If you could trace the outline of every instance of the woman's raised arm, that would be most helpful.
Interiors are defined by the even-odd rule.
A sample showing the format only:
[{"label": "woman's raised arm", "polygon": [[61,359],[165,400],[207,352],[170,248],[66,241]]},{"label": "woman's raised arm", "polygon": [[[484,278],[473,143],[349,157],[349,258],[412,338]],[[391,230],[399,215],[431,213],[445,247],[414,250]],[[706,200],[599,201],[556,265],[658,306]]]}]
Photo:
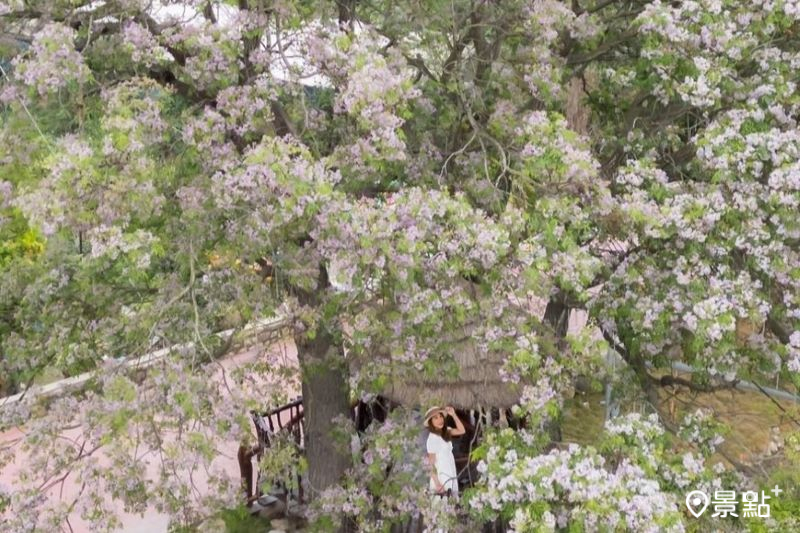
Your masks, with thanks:
[{"label": "woman's raised arm", "polygon": [[456,428],[450,430],[450,436],[454,437],[463,435],[465,432],[465,427],[452,406],[446,406],[446,413],[453,417],[456,425]]}]

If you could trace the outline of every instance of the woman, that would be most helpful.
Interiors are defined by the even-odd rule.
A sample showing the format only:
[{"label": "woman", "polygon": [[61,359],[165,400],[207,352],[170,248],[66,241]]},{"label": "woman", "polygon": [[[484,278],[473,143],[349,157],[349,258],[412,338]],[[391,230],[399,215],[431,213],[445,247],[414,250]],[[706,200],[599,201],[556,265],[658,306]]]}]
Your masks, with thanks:
[{"label": "woman", "polygon": [[[439,407],[433,407],[425,413],[425,424],[430,432],[427,441],[428,462],[431,468],[430,487],[436,494],[458,496],[458,490],[457,472],[451,439],[462,435],[466,432],[464,426],[452,406],[448,406],[443,409]],[[446,415],[452,416],[456,426],[454,429],[446,427]]]}]

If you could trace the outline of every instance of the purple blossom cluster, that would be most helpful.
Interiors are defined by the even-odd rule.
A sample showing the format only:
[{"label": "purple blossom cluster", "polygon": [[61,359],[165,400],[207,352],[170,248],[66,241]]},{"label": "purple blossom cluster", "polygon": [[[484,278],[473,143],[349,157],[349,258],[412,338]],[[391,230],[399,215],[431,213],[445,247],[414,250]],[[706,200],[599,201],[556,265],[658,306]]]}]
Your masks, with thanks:
[{"label": "purple blossom cluster", "polygon": [[[483,270],[493,268],[508,252],[509,237],[504,229],[467,204],[462,197],[452,197],[443,192],[412,188],[391,196],[386,204],[375,202],[365,203],[348,212],[327,211],[318,219],[321,225],[316,234],[320,239],[324,255],[339,265],[342,272],[359,272],[362,283],[372,274],[389,275],[403,282],[409,279],[409,270],[422,262],[423,270],[432,283],[438,276],[452,281],[460,272],[478,269]],[[341,282],[353,286],[353,279],[339,278]]]},{"label": "purple blossom cluster", "polygon": [[238,157],[238,153],[235,145],[228,137],[225,117],[214,109],[206,108],[202,114],[187,119],[183,126],[183,141],[189,146],[194,148],[205,170],[210,174],[220,171],[226,171],[236,164]]},{"label": "purple blossom cluster", "polygon": [[132,232],[123,233],[121,227],[116,226],[101,226],[90,229],[87,236],[91,247],[90,256],[94,258],[106,257],[114,262],[121,254],[127,256],[134,261],[133,265],[136,270],[145,270],[150,264],[152,247],[159,240],[149,232],[139,229]]},{"label": "purple blossom cluster", "polygon": [[[792,213],[798,205],[796,165],[799,143],[792,115],[796,106],[755,79],[743,81],[742,89],[733,96],[740,104],[720,113],[696,135],[697,160],[711,178],[708,182],[683,183],[668,179],[647,157],[633,160],[619,171],[615,180],[625,191],[617,200],[620,207],[640,229],[627,236],[634,246],[651,238],[665,246],[662,256],[669,269],[634,254],[623,262],[601,299],[618,297],[614,309],[630,306],[635,311],[631,318],[643,336],[645,353],[653,356],[667,352],[679,357],[680,351],[670,338],[670,331],[685,330],[696,340],[700,366],[710,375],[732,380],[741,366],[741,358],[755,350],[773,372],[781,371],[784,349],[759,326],[778,308],[783,308],[789,317],[798,313],[797,284],[788,273],[799,257],[790,240],[800,236],[800,227]],[[763,67],[781,79],[781,53],[761,53]],[[746,253],[753,265],[753,271],[724,263],[731,253]],[[761,278],[766,275],[783,287],[782,303],[771,298]],[[783,78],[771,86],[791,88]],[[753,99],[748,96],[748,86],[758,93]],[[701,68],[707,68],[705,61],[694,59]]]},{"label": "purple blossom cluster", "polygon": [[577,183],[588,183],[597,175],[599,168],[599,163],[590,151],[587,140],[580,137],[570,131],[566,121],[562,116],[555,114],[549,114],[543,111],[537,111],[528,114],[517,129],[516,134],[518,138],[527,141],[520,151],[521,158],[524,165],[526,159],[536,160],[546,155],[552,157],[560,159],[560,167],[549,176],[553,181],[562,180]]},{"label": "purple blossom cluster", "polygon": [[22,95],[20,89],[17,85],[13,84],[5,84],[0,91],[0,103],[6,106],[10,106],[13,102],[24,98],[24,95]]},{"label": "purple blossom cluster", "polygon": [[334,106],[335,112],[355,117],[359,134],[349,146],[343,146],[338,153],[343,162],[356,168],[369,167],[372,161],[402,161],[406,159],[406,146],[401,128],[405,121],[401,116],[410,102],[418,98],[421,93],[412,83],[412,73],[399,51],[395,48],[383,49],[382,39],[369,28],[364,28],[355,35],[348,35],[340,31],[322,27],[319,32],[308,37],[306,45],[311,62],[325,75],[335,82],[343,82],[344,88],[338,96]]},{"label": "purple blossom cluster", "polygon": [[0,180],[0,209],[4,209],[10,206],[13,198],[13,185],[9,182],[4,180]]},{"label": "purple blossom cluster", "polygon": [[527,5],[527,18],[525,26],[530,35],[535,36],[527,45],[523,52],[523,57],[529,57],[530,61],[526,62],[523,77],[528,89],[533,96],[548,101],[557,101],[563,97],[561,79],[563,75],[564,62],[556,48],[559,35],[562,31],[582,33],[589,31],[584,18],[576,25],[576,14],[564,4],[554,0],[537,0]]},{"label": "purple blossom cluster", "polygon": [[[483,474],[478,491],[469,503],[476,511],[491,510],[496,513],[510,505],[517,509],[523,509],[515,514],[514,524],[518,531],[525,531],[540,519],[561,528],[581,526],[588,530],[596,530],[624,528],[639,531],[683,531],[683,525],[679,518],[678,503],[671,494],[663,490],[658,480],[651,477],[632,459],[626,457],[613,467],[592,448],[571,444],[566,450],[557,449],[543,455],[528,455],[512,451],[505,452],[499,446],[490,446],[480,468]],[[524,510],[533,505],[539,506],[536,515]]]},{"label": "purple blossom cluster", "polygon": [[[135,78],[104,92],[103,98],[106,103],[106,113],[103,118],[102,124],[107,135],[103,149],[104,155],[110,158],[119,157],[125,160],[135,159],[143,151],[157,146],[161,143],[168,126],[162,115],[162,102],[168,95],[158,84],[146,78]],[[147,95],[142,98],[142,93]]]},{"label": "purple blossom cluster", "polygon": [[227,129],[239,136],[243,137],[250,132],[264,131],[271,118],[269,103],[276,96],[270,93],[269,88],[258,85],[248,85],[231,87],[221,90],[217,96],[217,111],[225,117]]},{"label": "purple blossom cluster", "polygon": [[210,21],[205,21],[197,24],[182,24],[166,29],[163,33],[164,44],[179,49],[187,54],[183,69],[186,77],[199,88],[213,90],[231,86],[237,79],[238,73],[244,66],[240,54],[242,44],[241,37],[242,27],[236,24],[216,24]]},{"label": "purple blossom cluster", "polygon": [[57,151],[49,165],[49,174],[38,188],[21,190],[14,201],[14,205],[20,208],[28,218],[39,226],[45,235],[51,235],[70,220],[71,215],[68,208],[70,197],[87,198],[91,195],[91,179],[86,179],[87,167],[94,154],[90,145],[76,135],[66,135],[59,140]]},{"label": "purple blossom cluster", "polygon": [[123,26],[122,35],[123,41],[130,52],[133,62],[139,64],[150,67],[159,63],[171,60],[172,58],[168,51],[164,47],[160,45],[156,37],[149,29],[134,21],[129,21]]},{"label": "purple blossom cluster", "polygon": [[800,331],[794,331],[790,336],[788,361],[786,366],[790,371],[800,373]]},{"label": "purple blossom cluster", "polygon": [[339,179],[338,173],[328,170],[323,162],[313,160],[305,147],[290,138],[282,139],[264,137],[263,141],[247,151],[241,164],[227,171],[219,171],[212,177],[212,193],[219,207],[245,209],[249,211],[246,224],[250,225],[253,230],[267,234],[277,228],[291,226],[293,231],[301,231],[301,224],[311,224],[313,216],[327,198],[332,195],[333,187]]},{"label": "purple blossom cluster", "polygon": [[75,48],[76,31],[69,27],[58,23],[48,23],[35,35],[30,51],[23,57],[14,59],[15,77],[25,85],[34,89],[42,96],[53,93],[68,87],[71,82],[81,84],[90,80],[91,74],[85,63],[82,56]]},{"label": "purple blossom cluster", "polygon": [[725,439],[722,435],[723,427],[714,417],[710,410],[699,408],[694,413],[690,413],[685,416],[681,424],[680,434],[686,441],[691,443],[696,446],[707,456],[715,452],[718,447],[723,443]]}]

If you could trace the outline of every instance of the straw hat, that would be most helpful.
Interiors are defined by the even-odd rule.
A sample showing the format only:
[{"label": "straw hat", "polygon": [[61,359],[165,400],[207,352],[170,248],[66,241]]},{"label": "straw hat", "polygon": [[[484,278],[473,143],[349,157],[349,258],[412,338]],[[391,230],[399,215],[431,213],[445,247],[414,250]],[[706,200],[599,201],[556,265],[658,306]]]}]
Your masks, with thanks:
[{"label": "straw hat", "polygon": [[426,411],[425,416],[424,424],[427,425],[431,418],[437,414],[441,413],[443,415],[446,413],[445,409],[438,406],[434,406]]}]

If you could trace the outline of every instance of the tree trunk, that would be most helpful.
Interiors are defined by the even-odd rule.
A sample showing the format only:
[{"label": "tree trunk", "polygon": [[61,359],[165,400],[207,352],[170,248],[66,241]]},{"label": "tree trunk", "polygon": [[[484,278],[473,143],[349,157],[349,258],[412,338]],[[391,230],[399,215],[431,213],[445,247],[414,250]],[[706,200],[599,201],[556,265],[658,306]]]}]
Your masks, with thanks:
[{"label": "tree trunk", "polygon": [[321,491],[340,482],[350,463],[349,443],[336,442],[332,433],[337,427],[334,419],[338,417],[349,418],[350,414],[346,374],[342,368],[341,352],[332,344],[330,335],[320,332],[313,341],[306,341],[305,345],[298,343],[298,351],[303,371],[303,406],[306,425],[305,442],[305,451],[309,466],[308,477],[310,488],[310,499],[314,499]]},{"label": "tree trunk", "polygon": [[345,30],[349,33],[353,31],[355,18],[355,11],[357,0],[337,0],[338,12],[338,16],[340,28]]},{"label": "tree trunk", "polygon": [[[627,339],[631,339],[632,335],[626,325],[617,321],[616,327],[618,332],[619,342],[614,339],[611,333],[601,328],[603,335],[606,340],[623,359],[634,372],[647,401],[663,420],[667,420],[662,415],[660,410],[659,389],[659,385],[655,379],[648,372],[645,362],[641,356],[631,347],[627,345]],[[624,334],[627,330],[628,334]]]},{"label": "tree trunk", "polygon": [[[333,333],[339,325],[321,323],[311,337],[304,332],[294,335],[302,370],[303,380],[302,388],[305,425],[305,453],[308,464],[309,499],[313,500],[324,490],[340,482],[351,463],[349,442],[343,443],[334,441],[333,430],[338,429],[337,423],[334,419],[338,417],[350,418],[348,382],[342,347],[336,344]],[[319,307],[324,299],[320,296],[331,287],[326,269],[320,265],[317,289],[313,291],[296,291],[300,304]]]},{"label": "tree trunk", "polygon": [[559,338],[565,338],[568,328],[569,308],[556,296],[549,300],[544,313],[544,321],[554,329],[555,335]]},{"label": "tree trunk", "polygon": [[[567,333],[568,327],[568,322],[570,309],[560,300],[558,294],[549,300],[544,313],[544,322],[551,326],[560,344]],[[551,442],[560,442],[562,439],[561,424],[561,419],[552,419],[545,425]]]}]

